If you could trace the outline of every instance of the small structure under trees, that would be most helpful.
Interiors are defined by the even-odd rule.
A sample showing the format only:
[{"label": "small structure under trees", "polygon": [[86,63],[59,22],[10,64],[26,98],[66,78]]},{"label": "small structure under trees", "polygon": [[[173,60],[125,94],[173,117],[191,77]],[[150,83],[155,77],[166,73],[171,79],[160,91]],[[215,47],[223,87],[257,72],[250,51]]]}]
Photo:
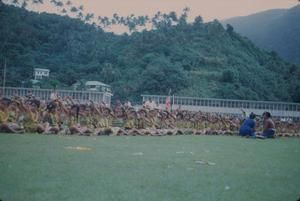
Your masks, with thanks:
[{"label": "small structure under trees", "polygon": [[42,77],[49,77],[50,71],[49,69],[35,68],[34,71],[34,80],[40,80],[44,78]]},{"label": "small structure under trees", "polygon": [[111,86],[106,84],[99,81],[87,81],[85,82],[79,81],[72,85],[74,90],[90,91],[97,92],[104,92],[111,93]]},{"label": "small structure under trees", "polygon": [[111,86],[98,81],[87,81],[85,84],[86,90],[88,91],[92,91],[107,92],[111,92]]}]

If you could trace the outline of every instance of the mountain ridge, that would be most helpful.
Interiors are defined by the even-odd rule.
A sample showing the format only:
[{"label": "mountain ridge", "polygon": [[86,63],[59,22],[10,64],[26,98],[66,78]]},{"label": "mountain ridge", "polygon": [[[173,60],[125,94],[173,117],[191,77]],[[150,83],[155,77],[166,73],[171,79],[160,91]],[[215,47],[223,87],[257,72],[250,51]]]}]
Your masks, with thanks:
[{"label": "mountain ridge", "polygon": [[300,17],[300,5],[298,5],[288,9],[279,9],[269,10],[253,14],[247,16],[237,17],[232,18],[222,21],[223,25],[230,24],[234,27],[235,31],[247,37],[260,47],[269,51],[276,51],[281,56],[285,59],[291,62],[300,64],[300,41],[298,35],[300,35],[300,25],[299,21]]}]

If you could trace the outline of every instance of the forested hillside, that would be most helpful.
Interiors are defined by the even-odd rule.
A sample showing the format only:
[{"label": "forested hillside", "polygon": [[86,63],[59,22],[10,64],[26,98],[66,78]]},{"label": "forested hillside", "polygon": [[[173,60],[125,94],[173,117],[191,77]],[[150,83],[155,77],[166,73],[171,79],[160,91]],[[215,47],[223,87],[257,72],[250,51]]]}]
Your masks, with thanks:
[{"label": "forested hillside", "polygon": [[278,52],[280,56],[291,62],[300,64],[300,21],[300,5],[299,5],[289,9],[280,9],[270,10],[247,16],[243,17],[237,17],[224,21],[224,24],[230,24],[234,27],[235,31],[251,39],[254,43],[260,47],[270,51],[274,51]]},{"label": "forested hillside", "polygon": [[285,62],[274,53],[268,53],[257,48],[253,43],[234,32],[231,26],[226,29],[217,21],[203,23],[201,18],[197,18],[193,23],[181,22],[174,26],[169,23],[163,23],[156,29],[150,31],[134,32],[130,34],[117,35],[105,32],[101,29],[84,23],[79,20],[46,13],[37,14],[23,9],[4,5],[0,6],[0,60],[2,65],[5,57],[7,62],[7,86],[30,86],[29,80],[32,79],[33,68],[47,68],[51,69],[50,78],[42,83],[42,87],[69,87],[77,81],[90,80],[98,80],[111,85],[114,93],[114,99],[129,99],[134,101],[139,99],[141,94],[167,94],[170,88],[177,95],[223,98],[230,98],[260,100],[279,100],[300,102],[300,73],[299,66]]}]

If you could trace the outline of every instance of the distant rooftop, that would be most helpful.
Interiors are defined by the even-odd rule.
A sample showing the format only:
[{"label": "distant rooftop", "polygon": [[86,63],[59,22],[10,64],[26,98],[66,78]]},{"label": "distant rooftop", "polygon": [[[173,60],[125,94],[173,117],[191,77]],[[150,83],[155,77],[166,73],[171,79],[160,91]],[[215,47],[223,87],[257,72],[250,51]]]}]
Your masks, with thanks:
[{"label": "distant rooftop", "polygon": [[50,72],[50,70],[49,69],[35,68],[33,69],[36,71],[46,71]]},{"label": "distant rooftop", "polygon": [[110,87],[110,86],[104,83],[97,81],[88,81],[84,84],[87,86],[101,86]]}]

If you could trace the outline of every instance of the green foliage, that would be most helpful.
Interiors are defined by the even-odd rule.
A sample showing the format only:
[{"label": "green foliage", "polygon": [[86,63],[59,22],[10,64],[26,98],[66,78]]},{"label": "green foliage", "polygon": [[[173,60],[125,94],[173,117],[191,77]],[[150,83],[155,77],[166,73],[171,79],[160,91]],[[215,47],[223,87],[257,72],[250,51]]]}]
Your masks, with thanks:
[{"label": "green foliage", "polygon": [[[120,35],[105,32],[100,28],[84,23],[80,20],[43,13],[39,14],[10,6],[0,6],[0,63],[6,58],[8,66],[7,77],[7,86],[21,86],[32,79],[33,68],[50,68],[50,78],[41,82],[41,87],[53,87],[53,86],[70,88],[75,83],[81,80],[98,80],[111,85],[114,94],[113,98],[123,100],[128,99],[135,102],[140,100],[140,94],[146,93],[153,94],[167,94],[170,88],[177,95],[223,98],[231,98],[265,100],[299,101],[299,66],[290,64],[280,59],[277,55],[260,50],[247,39],[232,31],[225,30],[217,20],[204,24],[199,16],[192,24],[186,22],[184,16],[178,16],[173,12],[166,14],[159,13],[156,18],[157,27],[151,31],[134,32],[130,35],[126,34]],[[114,18],[121,20],[119,15],[115,14]],[[188,9],[183,12],[187,15]]]},{"label": "green foliage", "polygon": [[232,83],[236,81],[237,81],[238,77],[237,79],[237,75],[236,72],[230,69],[226,70],[224,70],[222,74],[221,81],[225,82]]},{"label": "green foliage", "polygon": [[198,25],[198,26],[203,24],[203,18],[201,16],[197,16],[194,21],[194,25]]},{"label": "green foliage", "polygon": [[153,94],[157,93],[162,94],[167,94],[169,89],[173,89],[175,93],[176,92],[185,87],[188,86],[187,79],[187,78],[183,69],[178,63],[174,64],[173,64],[168,60],[167,59],[162,57],[154,60],[146,66],[146,68],[142,74],[140,84],[139,91],[142,93],[146,93]]}]

